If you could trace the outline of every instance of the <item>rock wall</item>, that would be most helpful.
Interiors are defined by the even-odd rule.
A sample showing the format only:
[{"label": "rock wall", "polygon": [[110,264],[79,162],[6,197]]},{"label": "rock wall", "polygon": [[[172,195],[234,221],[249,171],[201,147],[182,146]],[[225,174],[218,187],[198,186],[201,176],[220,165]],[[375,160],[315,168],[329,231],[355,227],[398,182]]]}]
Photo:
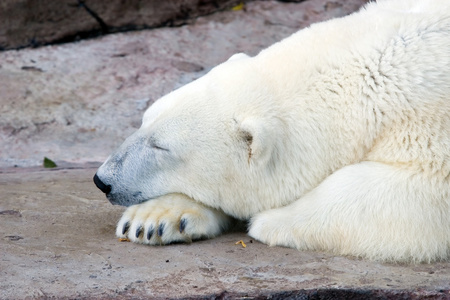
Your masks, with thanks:
[{"label": "rock wall", "polygon": [[165,26],[181,25],[194,18],[227,8],[240,3],[240,0],[166,0],[162,1],[152,0],[148,1],[134,0],[112,0],[108,1],[82,0],[1,0],[0,5],[0,50],[36,46],[53,43],[72,41],[108,33],[136,29],[151,28]]}]

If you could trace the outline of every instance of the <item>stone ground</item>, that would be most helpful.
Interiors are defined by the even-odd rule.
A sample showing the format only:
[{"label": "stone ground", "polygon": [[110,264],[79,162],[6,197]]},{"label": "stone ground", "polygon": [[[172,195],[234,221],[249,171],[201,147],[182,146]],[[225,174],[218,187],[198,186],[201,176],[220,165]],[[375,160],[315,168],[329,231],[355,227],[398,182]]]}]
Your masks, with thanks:
[{"label": "stone ground", "polygon": [[[264,299],[270,297],[274,298],[317,299],[409,299],[450,299],[450,263],[411,265],[382,264],[354,258],[341,257],[319,252],[305,252],[279,247],[270,247],[252,240],[239,228],[232,232],[215,239],[177,245],[154,247],[118,241],[114,236],[114,228],[124,208],[110,205],[92,183],[95,168],[46,170],[37,168],[25,170],[17,169],[3,169],[0,175],[0,299],[39,298],[117,298],[121,299],[160,298]],[[237,244],[242,239],[247,247]]]},{"label": "stone ground", "polygon": [[[235,52],[256,53],[262,48],[313,22],[350,13],[365,1],[346,1],[344,5],[334,1],[314,0],[298,4],[267,1],[248,3],[245,10],[223,12],[195,20],[187,26],[111,35],[98,39],[42,48],[0,52],[0,299],[45,298],[185,298],[254,299],[276,298],[315,299],[450,299],[450,263],[411,265],[385,264],[315,252],[304,252],[278,247],[271,248],[250,239],[242,227],[215,239],[184,245],[153,247],[118,241],[114,236],[114,227],[124,208],[111,206],[91,182],[95,169],[121,141],[138,127],[144,109],[163,94],[199,76]],[[44,155],[56,161],[58,169],[44,169],[40,167]],[[242,239],[248,247],[234,243]]]}]

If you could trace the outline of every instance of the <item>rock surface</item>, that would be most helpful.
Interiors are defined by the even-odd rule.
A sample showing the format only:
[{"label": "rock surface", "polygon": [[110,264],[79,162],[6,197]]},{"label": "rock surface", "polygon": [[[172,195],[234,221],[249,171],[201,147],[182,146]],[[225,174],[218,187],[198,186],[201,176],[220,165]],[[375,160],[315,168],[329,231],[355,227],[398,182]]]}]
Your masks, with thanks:
[{"label": "rock surface", "polygon": [[342,2],[326,0],[317,0],[298,3],[285,3],[270,1],[249,2],[243,10],[230,10],[197,19],[192,24],[175,28],[167,28],[109,35],[104,37],[56,46],[0,52],[0,167],[41,165],[44,156],[54,160],[60,165],[102,161],[128,136],[138,127],[144,110],[158,98],[176,88],[193,80],[237,52],[244,52],[253,55],[273,43],[314,22],[345,15],[359,8],[366,0],[354,0]]},{"label": "rock surface", "polygon": [[[110,205],[102,194],[91,182],[96,169],[61,170],[24,172],[22,168],[16,168],[13,173],[0,173],[0,290],[0,299],[49,298],[90,299],[94,298],[145,299],[191,298],[210,299],[264,299],[268,298],[315,299],[450,299],[450,263],[441,263],[414,265],[383,264],[354,258],[341,257],[319,252],[311,252],[279,247],[269,247],[253,240],[241,231],[232,232],[215,239],[185,244],[156,247],[118,241],[114,236],[115,226],[124,208]],[[235,244],[241,239],[247,245]]]},{"label": "rock surface", "polygon": [[0,7],[0,49],[12,49],[66,41],[71,41],[113,32],[165,26],[181,25],[196,17],[214,12],[238,4],[240,0],[223,0],[219,1],[207,0],[177,0],[151,1],[129,0],[125,1],[117,0],[104,1],[74,0],[48,0],[44,1],[24,0],[2,0]]}]

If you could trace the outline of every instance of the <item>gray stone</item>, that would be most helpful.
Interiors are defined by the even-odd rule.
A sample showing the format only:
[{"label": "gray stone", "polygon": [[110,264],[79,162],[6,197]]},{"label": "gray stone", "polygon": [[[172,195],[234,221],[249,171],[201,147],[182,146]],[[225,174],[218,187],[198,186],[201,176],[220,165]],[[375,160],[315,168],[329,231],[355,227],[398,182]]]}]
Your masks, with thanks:
[{"label": "gray stone", "polygon": [[37,1],[33,0],[3,0],[0,4],[0,49],[12,49],[80,39],[114,32],[166,26],[171,26],[184,24],[196,17],[227,8],[240,2],[239,0],[225,0],[220,1],[206,0],[179,0],[147,1],[131,0],[123,1],[119,0],[101,1],[66,0],[62,1],[56,0]]},{"label": "gray stone", "polygon": [[[450,299],[450,263],[411,265],[401,265],[372,262],[355,258],[335,256],[326,253],[302,251],[279,247],[269,247],[252,239],[241,230],[225,234],[218,238],[186,244],[155,247],[119,241],[114,236],[115,226],[124,208],[110,205],[102,194],[93,184],[91,179],[96,169],[62,170],[28,170],[17,168],[0,175],[0,299],[47,298],[75,298],[79,299],[102,298],[136,299],[155,298],[160,299],[198,297],[212,299],[272,298],[311,299]],[[246,248],[235,243],[241,240],[246,244]]]}]

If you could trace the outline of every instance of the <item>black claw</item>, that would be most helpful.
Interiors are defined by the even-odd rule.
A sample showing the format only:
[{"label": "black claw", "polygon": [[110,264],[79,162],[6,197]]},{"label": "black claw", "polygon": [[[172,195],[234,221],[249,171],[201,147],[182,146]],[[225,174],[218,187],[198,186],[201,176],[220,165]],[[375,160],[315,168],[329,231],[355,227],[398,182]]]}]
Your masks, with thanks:
[{"label": "black claw", "polygon": [[127,222],[123,225],[122,233],[123,235],[129,230],[130,224],[131,223]]},{"label": "black claw", "polygon": [[141,226],[139,226],[136,231],[136,238],[138,238],[141,234],[143,231],[143,227]]},{"label": "black claw", "polygon": [[163,223],[161,223],[158,228],[157,235],[161,237],[163,233],[165,224]]},{"label": "black claw", "polygon": [[148,229],[147,236],[147,240],[150,240],[153,235],[154,231],[153,227],[151,227]]},{"label": "black claw", "polygon": [[185,229],[187,221],[186,219],[181,219],[180,221],[179,230],[181,234]]}]

